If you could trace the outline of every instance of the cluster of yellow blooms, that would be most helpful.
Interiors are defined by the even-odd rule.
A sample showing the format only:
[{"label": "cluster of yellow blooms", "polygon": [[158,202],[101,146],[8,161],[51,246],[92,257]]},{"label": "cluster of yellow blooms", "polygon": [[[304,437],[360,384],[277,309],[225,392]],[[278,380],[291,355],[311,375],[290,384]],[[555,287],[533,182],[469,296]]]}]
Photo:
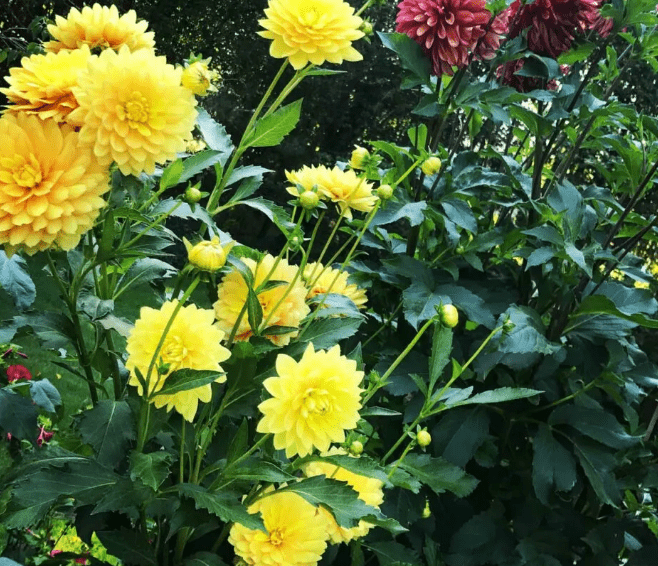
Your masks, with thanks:
[{"label": "cluster of yellow blooms", "polygon": [[197,115],[194,93],[198,93],[198,67],[177,68],[155,55],[153,33],[146,31],[147,23],[137,21],[134,10],[120,16],[116,8],[95,4],[80,11],[73,8],[66,19],[58,15],[55,24],[47,26],[53,40],[43,43],[44,53],[22,58],[20,67],[12,68],[6,80],[9,86],[0,90],[10,102],[0,119],[0,139],[7,141],[0,148],[0,243],[9,254],[19,249],[31,254],[52,247],[70,251],[91,227],[105,203],[102,197],[109,189],[109,165],[115,161],[123,174],[153,173],[155,166],[171,159],[186,149]]}]

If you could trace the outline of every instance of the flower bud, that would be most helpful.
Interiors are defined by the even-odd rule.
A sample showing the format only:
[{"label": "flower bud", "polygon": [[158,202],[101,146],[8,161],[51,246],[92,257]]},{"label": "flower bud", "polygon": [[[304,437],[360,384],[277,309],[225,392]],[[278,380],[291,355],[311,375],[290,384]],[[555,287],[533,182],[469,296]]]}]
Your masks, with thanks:
[{"label": "flower bud", "polygon": [[442,323],[446,326],[450,328],[454,328],[458,323],[459,319],[459,315],[457,309],[451,304],[447,304],[441,306],[440,313],[440,318]]},{"label": "flower bud", "polygon": [[440,170],[441,166],[441,161],[437,156],[432,156],[427,159],[422,163],[421,168],[422,171],[425,175],[430,176],[436,174]]},{"label": "flower bud", "polygon": [[431,511],[428,500],[426,500],[424,510],[423,508],[422,514],[422,518],[426,519],[430,517],[431,515]]},{"label": "flower bud", "polygon": [[422,447],[426,447],[430,444],[432,439],[430,434],[428,433],[426,429],[422,429],[417,433],[416,438],[418,445]]},{"label": "flower bud", "polygon": [[387,184],[382,184],[384,185],[380,185],[376,191],[377,196],[382,200],[387,200],[391,198],[394,190],[391,186]]},{"label": "flower bud", "polygon": [[217,88],[212,83],[217,81],[220,77],[218,71],[209,69],[208,64],[211,59],[207,59],[194,62],[184,69],[181,77],[182,86],[186,88],[196,95],[201,96],[205,96],[211,92],[217,92]]},{"label": "flower bud", "polygon": [[364,169],[364,164],[366,160],[370,157],[369,151],[365,148],[358,146],[356,146],[352,153],[350,158],[349,165],[354,169]]},{"label": "flower bud", "polygon": [[188,260],[191,265],[203,271],[214,272],[220,269],[225,265],[228,254],[234,243],[232,242],[222,246],[218,237],[214,236],[211,241],[201,241],[193,246],[187,239],[183,238],[184,243],[188,252]]},{"label": "flower bud", "polygon": [[185,201],[190,204],[198,203],[201,199],[203,195],[197,186],[189,186],[185,192]]},{"label": "flower bud", "polygon": [[364,20],[359,29],[363,32],[365,36],[369,36],[373,35],[374,31],[374,27],[372,23],[368,20]]},{"label": "flower bud", "polygon": [[363,445],[360,441],[356,440],[350,444],[349,451],[353,456],[359,456],[363,451]]},{"label": "flower bud", "polygon": [[302,206],[305,210],[311,210],[317,207],[319,203],[319,195],[313,191],[309,190],[304,192],[300,195],[299,199]]}]

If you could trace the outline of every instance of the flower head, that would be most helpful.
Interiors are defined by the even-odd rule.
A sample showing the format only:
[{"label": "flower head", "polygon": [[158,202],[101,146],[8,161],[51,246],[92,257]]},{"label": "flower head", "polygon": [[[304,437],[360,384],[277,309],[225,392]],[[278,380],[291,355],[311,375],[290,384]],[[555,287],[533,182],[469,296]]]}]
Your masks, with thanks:
[{"label": "flower head", "polygon": [[267,532],[250,529],[237,522],[232,525],[228,541],[233,545],[236,554],[242,558],[248,565],[259,566],[315,566],[322,556],[327,546],[327,520],[323,513],[296,493],[275,491],[248,507],[249,514],[260,512]]},{"label": "flower head", "polygon": [[[440,76],[444,74],[452,75],[454,66],[461,68],[469,64],[469,55],[476,47],[479,40],[486,34],[485,29],[492,16],[486,8],[486,0],[402,0],[398,6],[399,11],[396,20],[397,24],[396,31],[404,33],[417,42],[431,59],[434,74]],[[497,47],[494,35],[487,38],[486,45]],[[483,53],[488,56],[488,50]],[[492,34],[496,31],[491,29]]]},{"label": "flower head", "polygon": [[316,448],[322,451],[327,451],[332,442],[340,443],[345,441],[345,431],[355,428],[359,419],[360,399],[362,390],[359,386],[363,378],[363,372],[356,369],[356,362],[341,355],[338,345],[327,351],[321,350],[316,352],[310,342],[299,362],[284,354],[279,354],[276,360],[277,376],[266,379],[263,384],[272,397],[262,402],[257,408],[264,414],[257,427],[258,432],[274,433],[274,445],[276,449],[285,449],[287,457],[308,455]]},{"label": "flower head", "polygon": [[304,192],[310,191],[315,192],[321,187],[327,176],[329,171],[326,166],[304,166],[300,169],[296,171],[284,171],[288,180],[292,185],[286,188],[287,192],[294,196],[298,197]]},{"label": "flower head", "polygon": [[53,118],[59,122],[65,121],[68,114],[79,105],[71,90],[77,85],[77,74],[86,67],[91,54],[87,46],[71,52],[65,51],[58,53],[37,54],[21,59],[21,67],[10,68],[10,76],[6,78],[9,87],[0,90],[6,96],[10,103],[5,112],[23,112],[37,115],[42,119]]},{"label": "flower head", "polygon": [[210,241],[201,241],[193,246],[186,238],[182,238],[188,253],[188,261],[195,267],[203,271],[214,272],[219,270],[225,265],[228,254],[235,243],[231,242],[227,244],[222,245],[218,236],[214,236]]},{"label": "flower head", "polygon": [[355,146],[355,149],[352,151],[349,163],[350,167],[354,169],[364,169],[366,161],[370,158],[370,152],[366,148],[359,146]]},{"label": "flower head", "polygon": [[[298,268],[290,265],[283,259],[278,262],[268,281],[283,281],[289,284],[272,287],[259,293],[258,298],[262,309],[263,319],[270,326],[298,327],[303,318],[311,311],[305,302],[307,290],[298,277],[291,288],[291,283],[295,278]],[[224,277],[218,288],[218,301],[213,304],[219,327],[229,334],[233,328],[247,300],[248,294],[248,287],[241,274],[235,268]],[[258,263],[248,258],[242,259],[254,275],[254,288],[258,287],[271,272],[277,259],[268,253]],[[241,319],[234,340],[241,341],[248,340],[253,334],[245,313]],[[264,335],[267,339],[280,346],[288,345],[291,338],[298,336],[298,330],[279,334]]]},{"label": "flower head", "polygon": [[344,60],[351,61],[362,61],[362,55],[352,47],[352,42],[363,37],[364,33],[359,29],[363,20],[354,14],[354,8],[342,0],[270,0],[268,7],[265,11],[266,18],[258,21],[265,30],[258,32],[262,37],[273,40],[270,46],[270,55],[277,58],[287,58],[295,69],[301,69],[309,63],[320,65],[327,61],[331,63],[341,64]]},{"label": "flower head", "polygon": [[9,383],[11,383],[22,379],[28,381],[32,379],[31,372],[24,366],[19,364],[15,364],[10,366],[6,370],[6,372]]},{"label": "flower head", "polygon": [[[340,481],[345,482],[357,492],[360,499],[370,506],[377,508],[384,502],[383,487],[383,482],[377,479],[357,474],[339,466],[319,461],[309,462],[304,467],[304,472],[307,477],[322,475]],[[333,544],[348,543],[354,539],[365,536],[372,527],[371,523],[361,520],[356,527],[348,528],[339,526],[333,517],[325,508],[320,508],[327,518],[329,536]],[[332,448],[322,456],[345,455],[346,451],[339,448]]]},{"label": "flower head", "polygon": [[39,434],[36,440],[36,445],[41,446],[45,443],[49,442],[52,437],[54,436],[54,432],[45,430],[45,426],[41,426]]},{"label": "flower head", "polygon": [[45,43],[44,47],[46,51],[56,53],[62,50],[71,50],[80,49],[84,44],[91,49],[112,49],[117,51],[124,45],[132,51],[143,49],[154,50],[154,32],[145,32],[149,24],[144,21],[138,22],[135,11],[131,10],[120,17],[116,6],[102,6],[96,2],[92,7],[86,6],[80,11],[73,7],[66,18],[56,15],[55,24],[48,25],[48,31],[54,39]]},{"label": "flower head", "polygon": [[167,64],[164,57],[156,57],[150,50],[140,50],[132,53],[125,46],[117,53],[111,50],[105,50],[79,75],[79,86],[72,89],[80,106],[69,115],[69,122],[81,126],[80,139],[83,144],[92,148],[99,161],[105,164],[115,161],[124,175],[137,175],[142,172],[153,173],[156,164],[175,158],[178,152],[183,152],[194,127],[197,114],[195,109],[196,101],[192,93],[181,85],[181,70]]},{"label": "flower head", "polygon": [[49,248],[73,249],[84,233],[91,229],[100,210],[106,203],[101,196],[109,190],[109,176],[107,168],[99,164],[90,150],[79,146],[79,134],[69,125],[60,125],[53,119],[41,120],[36,117],[19,113],[3,115],[0,121],[0,240],[9,254],[19,248],[30,254]]},{"label": "flower head", "polygon": [[365,308],[367,300],[367,296],[365,290],[352,283],[348,282],[349,273],[325,266],[320,263],[310,263],[305,266],[303,276],[309,289],[307,297],[309,299],[321,294],[332,293],[342,295],[348,298],[359,308]]},{"label": "flower head", "polygon": [[595,25],[599,17],[600,0],[537,0],[528,3],[515,0],[505,11],[510,22],[509,37],[513,38],[519,35],[524,29],[529,28],[527,37],[528,47],[534,53],[555,58],[570,48],[575,32],[590,29]]},{"label": "flower head", "polygon": [[199,60],[192,63],[183,70],[182,77],[182,85],[194,94],[198,96],[206,96],[211,93],[217,92],[217,87],[213,84],[219,80],[220,76],[218,71],[209,69],[210,58],[203,60]]},{"label": "flower head", "polygon": [[[126,367],[131,373],[129,384],[136,386],[140,395],[145,394],[136,374],[137,369],[148,382],[148,393],[152,394],[161,390],[166,382],[167,377],[175,370],[184,369],[222,371],[220,364],[230,357],[230,352],[219,344],[225,334],[215,325],[213,312],[190,305],[180,308],[167,333],[150,376],[146,375],[163,332],[179,302],[175,300],[164,303],[159,310],[148,307],[142,307],[140,315],[127,341],[126,349],[128,356]],[[153,402],[157,408],[166,406],[168,412],[173,408],[191,423],[197,411],[198,402],[209,402],[211,398],[211,385],[207,384],[200,387],[175,393],[155,396]],[[167,371],[157,371],[158,366],[165,367]],[[220,377],[217,382],[224,382],[226,377]]]}]

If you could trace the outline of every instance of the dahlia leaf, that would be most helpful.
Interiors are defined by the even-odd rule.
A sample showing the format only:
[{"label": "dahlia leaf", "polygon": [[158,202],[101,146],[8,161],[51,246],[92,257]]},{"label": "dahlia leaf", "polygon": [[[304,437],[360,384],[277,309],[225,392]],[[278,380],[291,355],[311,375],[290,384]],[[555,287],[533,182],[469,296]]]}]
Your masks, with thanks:
[{"label": "dahlia leaf", "polygon": [[423,84],[430,85],[431,83],[430,78],[431,64],[429,59],[423,51],[422,47],[406,35],[401,33],[387,33],[377,32],[384,46],[393,51],[397,54],[403,67],[411,72],[422,81]]},{"label": "dahlia leaf", "polygon": [[130,457],[130,478],[134,480],[138,479],[146,485],[157,491],[159,487],[169,475],[170,466],[173,461],[173,456],[167,452],[158,452],[146,453],[133,452]]},{"label": "dahlia leaf", "polygon": [[25,268],[26,264],[25,260],[20,255],[14,254],[9,259],[4,251],[0,249],[0,287],[11,296],[17,308],[20,310],[26,309],[32,305],[36,297],[36,288],[29,274]]},{"label": "dahlia leaf", "polygon": [[171,163],[163,170],[159,185],[161,192],[179,183],[184,167],[181,159],[177,159]]},{"label": "dahlia leaf", "polygon": [[84,441],[90,444],[96,450],[98,462],[105,466],[114,467],[122,460],[128,443],[135,438],[135,433],[132,412],[126,401],[115,401],[106,399],[100,401],[93,409],[85,412],[80,422],[79,429]]},{"label": "dahlia leaf", "polygon": [[224,164],[229,154],[214,150],[206,150],[197,153],[183,161],[183,170],[178,180],[179,183],[185,182],[194,176],[217,163]]},{"label": "dahlia leaf", "polygon": [[561,491],[569,491],[577,482],[576,463],[571,453],[562,446],[552,435],[548,426],[541,424],[538,432],[535,436],[533,442],[533,472],[532,477],[534,490],[539,500],[547,506],[549,502],[549,496],[554,486]]},{"label": "dahlia leaf", "polygon": [[459,497],[468,496],[475,488],[479,482],[476,478],[467,473],[461,468],[442,458],[432,458],[427,454],[408,454],[399,465],[418,480],[432,489],[435,493],[439,494],[449,491]]},{"label": "dahlia leaf", "polygon": [[232,141],[224,126],[215,121],[203,108],[198,108],[197,124],[206,144],[210,149],[221,152],[225,156],[219,161],[224,165],[228,159],[234,148]]},{"label": "dahlia leaf", "polygon": [[193,555],[185,560],[184,566],[228,566],[216,554],[209,552],[198,552]]},{"label": "dahlia leaf", "polygon": [[282,107],[268,116],[257,121],[254,129],[245,141],[246,147],[266,147],[278,145],[283,139],[287,135],[294,129],[300,119],[302,98],[292,103]]},{"label": "dahlia leaf", "polygon": [[339,319],[325,319],[317,320],[311,323],[298,339],[301,342],[313,342],[316,349],[327,349],[335,345],[342,340],[353,336],[357,331],[363,321],[362,319],[350,318],[343,318]]},{"label": "dahlia leaf", "polygon": [[37,435],[37,413],[31,400],[11,391],[0,389],[0,429],[20,439],[26,439],[30,440]]},{"label": "dahlia leaf", "polygon": [[123,528],[116,531],[97,531],[96,534],[103,545],[111,555],[120,558],[124,563],[133,564],[140,566],[157,566],[158,562],[151,545],[148,541],[145,535],[138,531]]},{"label": "dahlia leaf", "polygon": [[38,381],[30,381],[30,394],[34,403],[46,411],[55,413],[56,409],[56,406],[60,406],[62,403],[61,397],[59,392],[51,383],[48,379],[42,379]]},{"label": "dahlia leaf", "polygon": [[197,370],[185,368],[173,372],[166,378],[164,386],[160,390],[153,393],[152,397],[163,395],[172,395],[184,391],[192,390],[214,382],[223,375],[219,372],[211,370]]}]

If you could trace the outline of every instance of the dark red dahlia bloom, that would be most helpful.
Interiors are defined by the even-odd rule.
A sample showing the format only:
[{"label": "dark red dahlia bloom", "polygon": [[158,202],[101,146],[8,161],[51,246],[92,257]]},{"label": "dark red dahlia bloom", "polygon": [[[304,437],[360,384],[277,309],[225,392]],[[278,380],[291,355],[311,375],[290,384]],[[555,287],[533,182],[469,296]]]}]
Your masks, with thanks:
[{"label": "dark red dahlia bloom", "polygon": [[515,0],[506,11],[510,22],[509,38],[513,38],[519,35],[524,29],[529,28],[527,39],[529,49],[535,53],[556,58],[562,53],[568,50],[576,32],[592,28],[599,17],[599,8],[602,0],[536,0],[531,3],[522,4],[521,0]]},{"label": "dark red dahlia bloom", "polygon": [[21,379],[30,380],[33,378],[29,370],[24,366],[19,364],[15,364],[8,367],[6,371],[9,383],[11,383]]},{"label": "dark red dahlia bloom", "polygon": [[[468,65],[469,55],[476,47],[479,41],[485,34],[485,30],[491,18],[491,13],[486,8],[486,0],[402,0],[398,6],[397,24],[396,31],[406,34],[420,45],[431,59],[434,74],[438,76],[445,74],[453,75],[453,65],[460,68]],[[491,35],[486,38],[489,51],[483,48],[483,53],[487,54],[499,44],[499,39],[493,37],[495,32],[491,28]]]},{"label": "dark red dahlia bloom", "polygon": [[606,18],[600,15],[599,15],[590,28],[595,31],[602,37],[607,38],[612,30],[614,26],[614,20],[611,18]]}]

